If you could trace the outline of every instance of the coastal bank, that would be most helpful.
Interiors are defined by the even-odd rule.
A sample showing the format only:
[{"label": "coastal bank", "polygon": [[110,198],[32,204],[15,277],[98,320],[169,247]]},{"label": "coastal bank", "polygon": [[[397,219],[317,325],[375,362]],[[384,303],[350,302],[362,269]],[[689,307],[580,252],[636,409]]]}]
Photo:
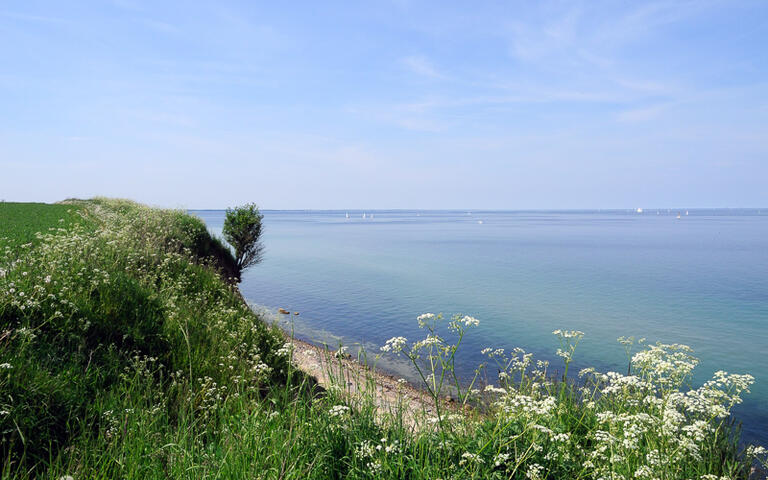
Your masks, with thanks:
[{"label": "coastal bank", "polygon": [[[554,381],[543,366],[532,364],[521,352],[489,352],[501,361],[496,380],[479,391],[464,391],[456,402],[483,407],[484,415],[443,407],[443,380],[452,376],[451,361],[457,338],[477,323],[470,317],[454,319],[422,318],[425,337],[414,343],[393,337],[383,353],[411,358],[425,369],[425,390],[406,390],[398,380],[379,376],[328,350],[293,341],[247,306],[232,278],[231,254],[225,244],[210,236],[202,220],[178,211],[154,209],[126,200],[72,200],[58,205],[0,204],[0,417],[2,478],[432,478],[666,478],[748,478],[755,460],[766,456],[762,448],[742,446],[727,413],[751,384],[749,377],[722,373],[712,384],[689,390],[685,382],[695,359],[681,346],[656,345],[637,353],[632,376],[587,371],[580,384]],[[578,341],[578,332],[561,332],[565,360]],[[431,428],[417,428],[411,412],[420,409]]]}]

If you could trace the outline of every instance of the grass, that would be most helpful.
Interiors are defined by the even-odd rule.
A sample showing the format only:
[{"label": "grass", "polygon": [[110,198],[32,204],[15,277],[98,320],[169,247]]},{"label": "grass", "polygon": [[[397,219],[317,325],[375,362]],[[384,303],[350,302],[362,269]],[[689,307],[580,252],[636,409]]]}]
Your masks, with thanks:
[{"label": "grass", "polygon": [[56,204],[0,202],[0,238],[5,238],[7,242],[17,247],[26,243],[37,243],[36,233],[45,233],[63,226],[70,226],[74,224],[84,224],[84,220],[79,214],[79,207],[72,205]]},{"label": "grass", "polygon": [[[738,431],[726,414],[751,384],[750,376],[721,374],[711,383],[694,389],[687,384],[696,361],[683,346],[652,345],[628,356],[631,375],[583,372],[580,380],[550,378],[547,367],[522,351],[489,350],[485,373],[496,381],[479,391],[454,377],[453,356],[477,321],[469,317],[444,318],[429,314],[418,319],[427,337],[409,344],[404,338],[391,339],[381,354],[406,356],[421,374],[435,405],[415,430],[399,411],[382,416],[371,393],[353,398],[346,394],[346,380],[335,371],[337,382],[324,391],[290,364],[291,349],[283,334],[249,309],[230,280],[234,259],[224,245],[209,236],[202,221],[178,211],[151,209],[125,200],[96,199],[64,205],[0,204],[4,220],[0,256],[0,478],[273,478],[277,479],[452,478],[698,479],[747,478],[751,463],[765,452],[739,446]],[[581,332],[557,332],[566,373]],[[443,404],[448,391],[458,399],[453,409]],[[335,361],[329,352],[325,362],[332,369]]]}]

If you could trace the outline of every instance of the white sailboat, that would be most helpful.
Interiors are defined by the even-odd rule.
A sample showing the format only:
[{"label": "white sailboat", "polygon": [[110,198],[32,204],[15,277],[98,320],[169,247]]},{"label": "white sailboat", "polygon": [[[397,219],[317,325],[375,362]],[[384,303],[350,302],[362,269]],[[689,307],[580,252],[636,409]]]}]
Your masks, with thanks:
[{"label": "white sailboat", "polygon": [[346,218],[349,219],[350,217],[349,213],[347,211],[346,216]]},{"label": "white sailboat", "polygon": [[364,212],[362,215],[363,220],[364,219],[366,219],[366,215]]}]

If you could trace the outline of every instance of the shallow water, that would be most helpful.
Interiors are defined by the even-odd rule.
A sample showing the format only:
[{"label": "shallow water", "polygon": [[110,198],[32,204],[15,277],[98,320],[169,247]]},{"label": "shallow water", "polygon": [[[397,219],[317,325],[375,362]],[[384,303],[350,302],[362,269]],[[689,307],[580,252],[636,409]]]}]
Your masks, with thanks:
[{"label": "shallow water", "polygon": [[[422,312],[466,313],[482,321],[466,340],[460,368],[466,377],[483,359],[479,352],[485,346],[510,348],[518,345],[557,366],[562,365],[553,354],[558,345],[552,329],[580,329],[587,334],[576,353],[575,368],[591,365],[624,372],[627,358],[615,338],[632,335],[654,341],[689,344],[702,361],[696,370],[695,386],[719,370],[755,375],[757,381],[744,404],[737,408],[737,418],[743,421],[746,440],[768,443],[768,209],[764,210],[682,210],[562,212],[350,211],[347,219],[344,211],[264,211],[266,259],[244,275],[241,290],[249,301],[272,308],[282,307],[302,314],[293,318],[297,336],[316,341],[379,346],[392,336],[423,337],[414,318]],[[215,234],[221,233],[224,211],[195,211]],[[398,371],[397,361],[384,366]]]}]

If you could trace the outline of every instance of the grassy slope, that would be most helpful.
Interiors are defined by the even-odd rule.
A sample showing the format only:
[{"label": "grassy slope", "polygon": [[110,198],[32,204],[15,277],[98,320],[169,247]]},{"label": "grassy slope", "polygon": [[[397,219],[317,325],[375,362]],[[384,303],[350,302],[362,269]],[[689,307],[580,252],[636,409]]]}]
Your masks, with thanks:
[{"label": "grassy slope", "polygon": [[[4,251],[0,304],[0,365],[0,407],[5,413],[0,419],[3,435],[0,452],[7,475],[18,467],[26,469],[46,465],[52,459],[69,462],[78,457],[61,457],[64,448],[93,435],[105,435],[106,411],[126,412],[125,404],[155,400],[159,394],[164,396],[162,409],[174,423],[187,414],[195,416],[207,400],[198,394],[205,384],[232,384],[233,380],[247,376],[251,391],[281,380],[286,362],[272,353],[283,343],[279,334],[271,331],[245,307],[236,289],[224,281],[214,268],[233,262],[208,236],[203,222],[178,212],[151,210],[131,203],[102,200],[73,206],[13,205],[7,215],[19,228],[4,224],[12,233],[4,241],[9,248]],[[130,398],[136,383],[130,376],[137,370],[149,375],[144,380],[158,389],[148,397]],[[47,231],[52,222],[58,228],[40,239],[38,248],[23,247],[36,229]],[[83,222],[73,215],[59,223],[60,215],[78,208],[91,219]],[[105,438],[96,439],[94,444],[106,446]],[[170,385],[183,383],[184,388],[171,389]],[[229,368],[222,370],[218,364],[227,362]]]},{"label": "grassy slope", "polygon": [[[499,400],[508,406],[489,416],[443,419],[438,429],[412,433],[397,419],[377,424],[370,401],[349,410],[343,409],[345,382],[319,396],[308,378],[289,368],[284,338],[247,308],[234,285],[224,280],[231,269],[231,254],[208,235],[201,221],[180,212],[151,209],[126,201],[99,199],[65,206],[11,205],[3,223],[0,257],[0,471],[2,478],[185,478],[600,478],[631,478],[645,465],[656,478],[699,478],[706,473],[744,479],[746,470],[725,423],[698,447],[700,458],[681,451],[659,424],[639,435],[634,451],[620,443],[635,437],[625,422],[610,427],[596,415],[611,410],[627,418],[666,418],[663,410],[642,407],[634,387],[622,386],[618,394],[593,397],[596,407],[584,407],[582,390],[530,375],[518,384],[509,383]],[[607,450],[601,430],[606,428],[620,442]],[[663,466],[647,460],[652,452],[674,460]],[[36,229],[48,233],[26,248]],[[595,392],[611,384],[597,379],[591,386]],[[515,378],[519,362],[504,367]]]}]

